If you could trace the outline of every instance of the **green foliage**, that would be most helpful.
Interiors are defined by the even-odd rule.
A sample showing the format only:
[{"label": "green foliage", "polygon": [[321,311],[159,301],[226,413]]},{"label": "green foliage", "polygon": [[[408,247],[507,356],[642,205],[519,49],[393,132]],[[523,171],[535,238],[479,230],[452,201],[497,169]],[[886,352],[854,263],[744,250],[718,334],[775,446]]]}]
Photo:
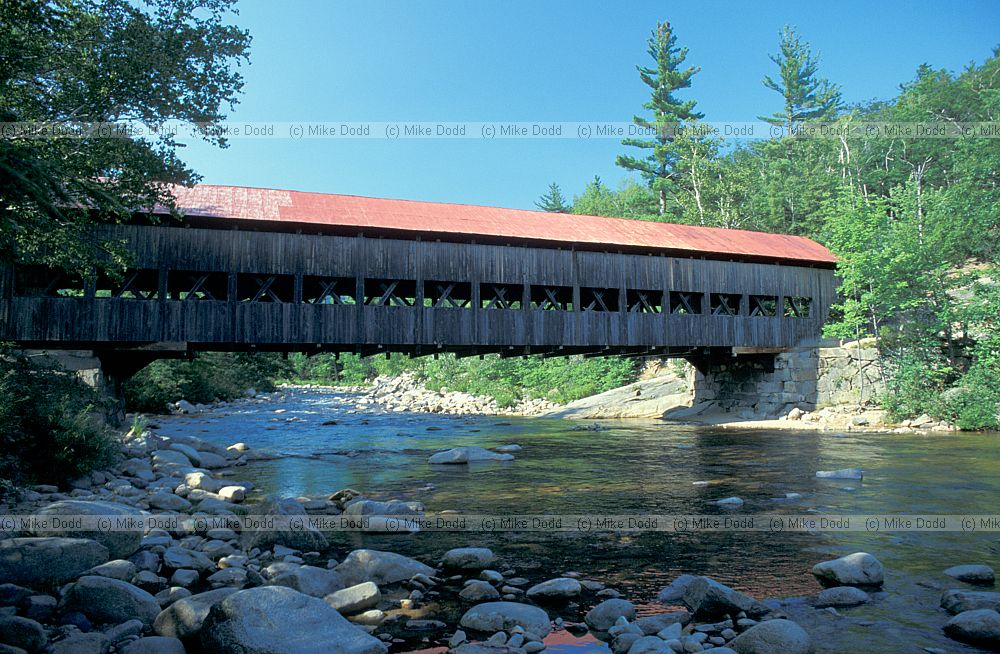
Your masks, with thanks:
[{"label": "green foliage", "polygon": [[565,199],[558,184],[554,182],[549,185],[548,192],[540,197],[535,203],[536,207],[544,211],[562,213],[570,213],[571,207],[567,204]]},{"label": "green foliage", "polygon": [[0,362],[0,493],[17,485],[32,483],[61,483],[111,464],[117,455],[115,439],[103,422],[103,405],[97,394],[72,374],[30,361],[25,357],[4,352]]},{"label": "green foliage", "polygon": [[494,398],[500,406],[514,406],[523,398],[543,398],[560,404],[605,391],[633,381],[635,376],[635,362],[619,358],[589,358],[573,357],[544,359],[535,357],[502,359],[493,354],[480,360],[476,358],[459,359],[449,356],[427,361],[418,374],[423,377],[427,387],[433,390],[445,388]]},{"label": "green foliage", "polygon": [[947,363],[938,358],[928,360],[908,351],[893,362],[893,370],[882,405],[894,420],[910,418],[926,413],[933,416],[942,416],[941,395],[947,387],[953,372]]},{"label": "green foliage", "polygon": [[818,76],[819,59],[812,54],[809,44],[800,40],[792,26],[786,25],[779,34],[781,54],[768,56],[779,68],[779,80],[775,80],[769,75],[764,77],[763,82],[766,87],[781,94],[784,99],[784,112],[760,118],[774,125],[783,125],[791,130],[802,121],[833,118],[840,106],[841,102],[839,87]]},{"label": "green foliage", "polygon": [[[234,68],[247,58],[249,34],[225,23],[235,8],[235,0],[148,0],[139,4],[128,0],[5,0],[0,19],[0,121],[40,123],[68,131],[99,122],[123,126],[134,120],[153,127],[171,119],[201,123],[203,139],[224,147],[225,141],[214,129],[222,122],[225,106],[232,107],[244,82]],[[138,208],[173,204],[165,183],[193,185],[199,178],[177,158],[177,144],[170,134],[132,138],[124,129],[119,137],[83,136],[76,138],[0,138],[0,253],[12,259],[42,262],[82,272],[95,262],[111,269],[123,268],[125,261],[115,244],[96,242],[91,235],[92,223],[127,219]]]},{"label": "green foliage", "polygon": [[693,130],[696,122],[704,116],[694,110],[696,102],[692,100],[682,101],[674,94],[691,86],[691,79],[700,69],[695,67],[682,68],[687,55],[687,49],[679,47],[671,25],[667,21],[658,24],[648,41],[648,52],[656,67],[637,66],[641,81],[651,89],[650,100],[642,106],[652,114],[652,119],[635,115],[633,121],[645,138],[630,137],[623,140],[622,144],[649,152],[643,156],[618,155],[616,165],[639,173],[658,197],[658,214],[667,214],[667,198],[687,186],[682,167],[678,165],[688,150],[701,140]]},{"label": "green foliage", "polygon": [[622,358],[585,358],[577,357],[544,359],[536,357],[502,359],[496,355],[458,359],[451,355],[444,355],[438,358],[410,358],[403,356],[362,358],[342,354],[338,366],[331,355],[318,355],[314,357],[291,357],[293,370],[289,379],[296,382],[332,385],[360,385],[378,376],[395,376],[410,372],[432,390],[449,389],[493,398],[502,406],[513,406],[525,398],[542,398],[561,403],[567,402],[611,389],[635,380],[635,362]]},{"label": "green foliage", "polygon": [[161,413],[168,411],[168,404],[183,399],[193,403],[206,403],[218,400],[229,400],[242,396],[249,387],[264,391],[274,390],[274,380],[289,376],[289,367],[280,355],[269,353],[248,354],[244,353],[204,353],[190,361],[174,360],[163,360],[155,361],[138,373],[123,386],[128,410]]}]

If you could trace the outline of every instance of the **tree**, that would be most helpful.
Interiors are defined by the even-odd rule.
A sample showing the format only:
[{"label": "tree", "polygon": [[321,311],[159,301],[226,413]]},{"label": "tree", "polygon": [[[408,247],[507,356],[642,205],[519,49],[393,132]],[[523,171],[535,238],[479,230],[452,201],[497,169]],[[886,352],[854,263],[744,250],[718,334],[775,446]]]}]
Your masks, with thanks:
[{"label": "tree", "polygon": [[691,79],[700,69],[693,66],[681,69],[688,53],[687,49],[678,47],[671,25],[666,21],[657,25],[648,41],[648,53],[656,63],[656,68],[637,66],[640,78],[652,91],[650,100],[642,106],[653,114],[651,119],[635,116],[632,121],[647,138],[627,138],[622,141],[623,145],[651,151],[642,158],[619,154],[615,163],[626,169],[639,172],[658,196],[660,216],[666,213],[668,196],[673,192],[672,186],[678,182],[677,162],[683,155],[676,142],[679,134],[692,122],[704,117],[701,113],[694,111],[695,101],[680,101],[673,93],[691,87]]},{"label": "tree", "polygon": [[768,56],[779,68],[780,80],[776,81],[769,75],[764,77],[763,82],[766,87],[780,93],[784,99],[784,111],[760,119],[777,126],[785,126],[790,134],[796,125],[804,121],[833,118],[841,106],[839,87],[818,76],[819,58],[812,54],[808,43],[800,40],[792,26],[787,25],[779,32],[780,42],[780,54]]},{"label": "tree", "polygon": [[[0,121],[78,131],[83,135],[60,138],[40,138],[22,133],[8,133],[0,142],[0,246],[7,261],[36,262],[88,272],[95,263],[113,268],[124,264],[111,243],[95,243],[90,232],[95,223],[125,220],[138,210],[173,205],[167,184],[194,185],[200,178],[179,159],[175,137],[167,132],[136,136],[126,128],[137,123],[152,127],[171,120],[195,124],[198,136],[223,148],[227,144],[218,129],[226,107],[233,108],[244,81],[236,68],[248,59],[249,34],[226,22],[235,11],[235,0],[54,0],[4,0],[0,24]],[[100,123],[116,128],[102,133],[87,133],[88,126]]]},{"label": "tree", "polygon": [[567,204],[559,186],[556,182],[552,182],[549,186],[548,192],[540,197],[535,203],[536,207],[547,212],[566,213],[570,213],[572,208]]}]

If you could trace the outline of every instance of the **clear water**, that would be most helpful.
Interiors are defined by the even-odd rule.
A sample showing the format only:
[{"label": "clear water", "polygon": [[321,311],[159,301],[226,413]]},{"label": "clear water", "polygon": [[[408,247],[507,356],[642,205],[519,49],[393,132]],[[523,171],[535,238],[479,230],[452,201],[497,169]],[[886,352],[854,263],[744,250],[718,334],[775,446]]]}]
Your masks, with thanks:
[{"label": "clear water", "polygon": [[[262,494],[322,497],[348,486],[375,498],[421,500],[430,512],[451,509],[469,513],[733,513],[712,505],[712,500],[735,495],[747,502],[737,513],[980,513],[1000,512],[1000,460],[996,457],[997,434],[951,435],[847,434],[682,427],[648,422],[603,421],[604,431],[574,431],[575,423],[563,420],[448,416],[370,411],[351,413],[358,398],[341,392],[309,390],[290,392],[272,402],[240,404],[193,416],[162,418],[159,433],[189,433],[226,446],[240,440],[252,447],[282,452],[285,457],[236,469],[236,477],[253,481]],[[946,639],[939,630],[948,617],[938,606],[941,589],[963,586],[940,573],[951,564],[986,563],[1000,570],[1000,535],[948,533],[849,534],[759,533],[733,534],[604,533],[587,535],[430,533],[401,536],[344,535],[337,546],[345,552],[360,546],[391,550],[432,561],[451,546],[487,545],[522,575],[538,581],[572,569],[619,589],[645,612],[663,610],[654,603],[657,591],[681,573],[706,574],[761,599],[813,594],[820,588],[808,571],[816,562],[856,550],[872,552],[887,566],[885,590],[872,605],[841,611],[839,616],[792,604],[786,611],[813,634],[819,652],[893,652],[935,647],[958,652],[975,650]],[[516,442],[524,447],[514,462],[432,467],[425,460],[434,451],[460,445],[496,446]],[[816,480],[815,470],[862,467],[864,481]],[[803,495],[800,501],[782,504],[772,500],[791,491]]]}]

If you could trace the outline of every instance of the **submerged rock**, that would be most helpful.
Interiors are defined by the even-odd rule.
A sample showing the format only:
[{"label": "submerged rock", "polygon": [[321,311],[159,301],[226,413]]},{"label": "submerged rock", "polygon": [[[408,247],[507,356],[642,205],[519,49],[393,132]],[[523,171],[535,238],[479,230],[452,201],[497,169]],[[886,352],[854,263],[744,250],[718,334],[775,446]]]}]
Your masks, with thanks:
[{"label": "submerged rock", "polygon": [[845,607],[856,606],[868,602],[870,598],[866,592],[858,588],[851,586],[841,586],[825,589],[817,595],[816,608],[835,607]]},{"label": "submerged rock", "polygon": [[434,454],[428,458],[428,463],[435,464],[464,464],[473,462],[488,461],[509,461],[515,459],[512,454],[494,452],[478,446],[463,446]]},{"label": "submerged rock", "polygon": [[951,618],[942,628],[948,636],[956,640],[992,649],[1000,649],[1000,613],[990,609],[978,609],[959,613]]},{"label": "submerged rock", "polygon": [[529,588],[526,592],[527,597],[536,600],[543,600],[566,599],[579,596],[582,591],[582,587],[579,581],[572,578],[562,577],[544,581]]},{"label": "submerged rock", "polygon": [[972,584],[991,585],[995,582],[995,574],[993,569],[986,565],[958,565],[945,570],[944,574],[957,580]]},{"label": "submerged rock", "polygon": [[476,547],[465,547],[463,548],[455,548],[448,551],[442,556],[442,565],[447,568],[452,568],[460,570],[482,570],[486,569],[495,562],[496,558],[495,554],[488,548]]},{"label": "submerged rock", "polygon": [[941,601],[941,607],[950,613],[955,614],[968,611],[982,609],[989,609],[1000,612],[1000,593],[981,591],[968,591],[961,589],[952,589],[944,592]]},{"label": "submerged rock", "polygon": [[816,471],[816,478],[837,479],[842,479],[859,480],[863,479],[863,470],[858,468],[849,468],[831,471]]}]

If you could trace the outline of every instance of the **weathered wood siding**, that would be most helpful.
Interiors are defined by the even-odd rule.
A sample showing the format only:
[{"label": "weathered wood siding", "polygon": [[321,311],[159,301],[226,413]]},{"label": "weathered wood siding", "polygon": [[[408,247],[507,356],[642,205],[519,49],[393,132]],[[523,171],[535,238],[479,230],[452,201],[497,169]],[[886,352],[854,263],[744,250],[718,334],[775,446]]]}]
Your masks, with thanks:
[{"label": "weathered wood siding", "polygon": [[[59,345],[115,343],[186,342],[197,348],[284,345],[290,349],[368,345],[474,347],[790,347],[819,334],[835,292],[833,272],[829,269],[683,258],[520,247],[301,234],[143,226],[104,227],[105,236],[126,241],[135,256],[133,268],[159,272],[159,293],[153,300],[95,297],[93,290],[80,297],[35,297],[21,293],[8,270],[1,281],[0,318],[4,340]],[[364,301],[365,280],[392,280],[415,289],[408,294],[412,306],[380,306],[369,304],[311,304],[302,302],[302,276],[353,280],[352,301]],[[185,300],[169,298],[164,292],[175,270],[226,275],[230,294],[225,300]],[[233,295],[239,279],[249,273],[260,277],[283,276],[279,283],[296,290],[280,302],[238,301]],[[467,308],[426,307],[423,286],[428,280],[472,284],[472,301]],[[570,311],[530,308],[531,287],[571,287],[574,303]],[[483,308],[488,284],[511,284],[521,290],[520,309]],[[618,302],[618,311],[586,311],[580,306],[581,288],[606,289]],[[700,293],[704,314],[670,315],[670,292]],[[627,312],[626,295],[635,290],[661,295],[661,313]],[[711,293],[739,294],[741,316],[709,315]],[[755,294],[777,298],[777,317],[749,316],[747,298]],[[812,298],[809,317],[782,317],[785,296]]]}]

